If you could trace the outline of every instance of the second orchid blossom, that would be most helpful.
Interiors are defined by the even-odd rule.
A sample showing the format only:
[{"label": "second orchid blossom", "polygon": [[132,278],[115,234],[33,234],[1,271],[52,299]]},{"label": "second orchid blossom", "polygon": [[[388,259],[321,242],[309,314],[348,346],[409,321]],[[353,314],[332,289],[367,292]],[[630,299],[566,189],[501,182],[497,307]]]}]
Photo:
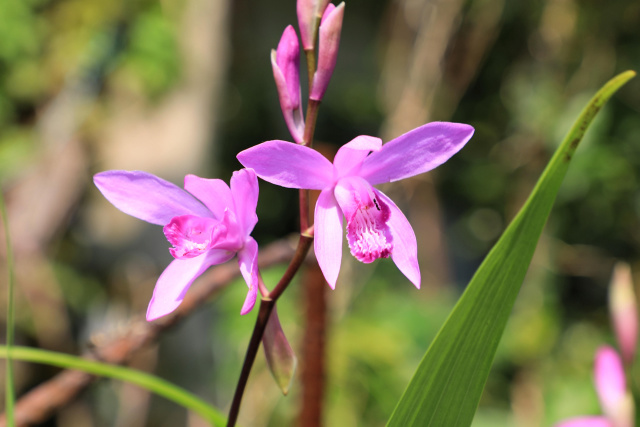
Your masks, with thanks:
[{"label": "second orchid blossom", "polygon": [[153,320],[170,313],[178,307],[192,282],[209,267],[228,261],[237,254],[241,272],[249,288],[241,313],[245,314],[252,310],[257,298],[258,282],[257,260],[258,256],[258,245],[250,235],[257,221],[256,209],[258,197],[258,185],[256,175],[250,168],[234,172],[229,187],[220,179],[204,179],[191,174],[185,177],[185,190],[151,174],[138,171],[106,171],[95,175],[94,182],[103,195],[117,208],[130,215],[151,223],[164,226],[163,231],[173,247],[169,249],[174,259],[158,279],[147,312],[147,320]]},{"label": "second orchid blossom", "polygon": [[372,185],[396,181],[426,172],[443,163],[462,148],[475,132],[470,125],[444,122],[433,122],[417,128],[383,145],[379,138],[368,136],[359,136],[339,149],[332,163],[313,149],[283,141],[268,141],[239,153],[237,157],[244,166],[253,168],[258,176],[271,183],[289,188],[322,190],[315,207],[314,246],[319,265],[329,285],[334,288],[338,277],[342,255],[343,216],[347,221],[347,238],[352,255],[364,263],[369,263],[378,258],[390,257],[405,276],[419,289],[421,280],[417,256],[417,244],[415,234],[407,219],[394,202]]}]

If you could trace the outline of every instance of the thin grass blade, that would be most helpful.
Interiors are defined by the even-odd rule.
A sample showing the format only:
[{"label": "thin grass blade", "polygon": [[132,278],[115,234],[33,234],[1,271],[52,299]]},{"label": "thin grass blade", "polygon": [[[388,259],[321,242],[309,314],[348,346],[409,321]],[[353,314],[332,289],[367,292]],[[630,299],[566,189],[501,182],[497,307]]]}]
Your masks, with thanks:
[{"label": "thin grass blade", "polygon": [[[67,354],[26,347],[15,346],[10,349],[13,360],[19,360],[50,365],[68,369],[83,371],[95,375],[124,381],[135,384],[197,413],[215,426],[226,426],[226,417],[215,408],[191,393],[167,381],[147,373],[121,366],[112,365]],[[0,358],[6,358],[8,354],[7,346],[0,346]]]}]

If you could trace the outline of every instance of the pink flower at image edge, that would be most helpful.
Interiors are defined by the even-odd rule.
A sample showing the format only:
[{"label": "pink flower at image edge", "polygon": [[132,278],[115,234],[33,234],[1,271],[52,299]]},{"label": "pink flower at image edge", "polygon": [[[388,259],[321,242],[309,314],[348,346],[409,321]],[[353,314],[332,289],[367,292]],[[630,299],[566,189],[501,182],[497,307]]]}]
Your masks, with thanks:
[{"label": "pink flower at image edge", "polygon": [[332,163],[314,149],[284,141],[268,141],[243,151],[236,156],[243,166],[253,168],[258,176],[271,183],[289,188],[321,190],[315,209],[314,248],[321,269],[329,285],[334,288],[338,277],[342,256],[343,217],[347,220],[347,238],[351,252],[358,260],[368,263],[382,257],[391,257],[398,268],[416,287],[420,288],[420,273],[417,256],[417,244],[415,234],[409,222],[393,201],[372,185],[396,181],[426,172],[443,163],[462,148],[474,133],[474,129],[466,124],[434,122],[417,128],[383,145],[379,138],[368,136],[359,136],[339,149]]},{"label": "pink flower at image edge", "polygon": [[250,235],[257,221],[256,209],[258,196],[258,185],[255,172],[249,168],[234,173],[229,186],[220,179],[204,179],[191,174],[185,177],[184,190],[171,183],[146,172],[113,170],[99,173],[94,176],[94,183],[109,202],[125,213],[153,224],[162,225],[166,237],[173,246],[170,251],[175,258],[164,271],[157,281],[147,312],[147,320],[151,321],[170,313],[180,305],[187,290],[195,279],[211,266],[223,263],[231,259],[237,254],[241,272],[249,288],[241,313],[245,314],[252,310],[257,298],[258,278],[257,264],[258,245]]},{"label": "pink flower at image edge", "polygon": [[559,423],[554,427],[633,427],[633,402],[628,398],[624,368],[621,358],[615,350],[608,346],[602,346],[596,352],[594,368],[594,377],[596,392],[605,416],[584,416],[572,418]]}]

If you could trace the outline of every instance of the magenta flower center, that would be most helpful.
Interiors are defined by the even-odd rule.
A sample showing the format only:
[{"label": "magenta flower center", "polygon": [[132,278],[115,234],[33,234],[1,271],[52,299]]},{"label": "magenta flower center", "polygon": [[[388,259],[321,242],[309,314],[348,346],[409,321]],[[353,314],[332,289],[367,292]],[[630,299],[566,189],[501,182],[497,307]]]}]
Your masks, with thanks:
[{"label": "magenta flower center", "polygon": [[165,235],[168,240],[174,247],[169,249],[170,253],[177,259],[192,258],[200,255],[210,249],[220,236],[226,232],[226,227],[219,222],[211,218],[203,218],[192,215],[175,216],[163,229]]},{"label": "magenta flower center", "polygon": [[349,177],[341,180],[336,187],[334,193],[347,221],[347,239],[352,255],[361,262],[370,263],[379,258],[386,258],[391,255],[393,248],[391,233],[387,224],[390,214],[388,206],[377,196],[373,187],[360,177]]}]

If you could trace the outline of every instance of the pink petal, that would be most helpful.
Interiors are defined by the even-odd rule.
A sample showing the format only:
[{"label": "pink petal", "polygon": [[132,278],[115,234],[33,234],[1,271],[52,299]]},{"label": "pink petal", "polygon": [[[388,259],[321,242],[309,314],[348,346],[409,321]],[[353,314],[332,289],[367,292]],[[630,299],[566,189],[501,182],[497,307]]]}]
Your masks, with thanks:
[{"label": "pink petal", "polygon": [[556,427],[613,427],[613,425],[607,418],[600,416],[587,416],[583,417],[579,417],[566,420],[559,423],[554,426]]},{"label": "pink petal", "polygon": [[382,139],[363,135],[355,138],[351,141],[340,148],[336,154],[333,163],[338,173],[338,177],[341,178],[353,174],[357,174],[360,166],[369,153],[373,151],[379,151],[382,146]]},{"label": "pink petal", "polygon": [[171,262],[159,278],[154,289],[153,296],[149,304],[146,317],[148,321],[151,321],[168,314],[175,310],[180,304],[184,298],[186,292],[195,279],[205,271],[208,267],[228,261],[234,256],[234,252],[212,250],[207,253],[198,257],[186,259],[177,259]]},{"label": "pink petal", "polygon": [[374,189],[375,194],[389,207],[390,212],[390,216],[387,222],[393,239],[393,249],[391,257],[398,269],[420,290],[421,277],[417,255],[417,242],[415,234],[409,222],[400,209],[395,204],[392,200],[379,190]]},{"label": "pink petal", "polygon": [[603,410],[606,414],[610,414],[615,413],[620,404],[625,399],[626,387],[625,375],[623,365],[619,355],[614,349],[608,346],[604,346],[599,348],[596,354],[594,372],[596,388]]},{"label": "pink petal", "polygon": [[255,226],[258,220],[256,212],[259,190],[257,178],[255,172],[251,169],[243,169],[234,172],[230,182],[231,193],[234,200],[236,216],[243,233],[243,237],[249,235]]},{"label": "pink petal", "polygon": [[333,165],[317,151],[307,147],[283,141],[274,140],[262,143],[239,153],[237,157],[243,166],[254,169],[259,177],[269,182],[283,187],[321,190],[331,185],[333,176]]},{"label": "pink petal", "polygon": [[128,171],[112,170],[99,173],[94,176],[94,183],[109,202],[125,213],[151,223],[161,225],[168,224],[173,217],[183,215],[193,215],[201,217],[212,217],[212,213],[188,193],[175,185],[151,174],[139,171]]},{"label": "pink petal", "polygon": [[223,180],[217,179],[209,179],[203,178],[193,175],[186,175],[184,182],[184,186],[187,191],[192,194],[205,204],[213,214],[216,219],[221,220],[224,214],[225,208],[233,208],[233,201],[229,187]]},{"label": "pink petal", "polygon": [[372,185],[399,180],[429,171],[443,163],[460,150],[473,135],[474,130],[471,126],[464,124],[441,122],[432,122],[417,128],[383,145],[381,150],[373,153],[363,161],[360,175],[369,181]]},{"label": "pink petal", "polygon": [[245,301],[241,310],[241,314],[244,315],[250,312],[254,306],[257,298],[258,282],[258,244],[253,238],[248,237],[242,250],[238,252],[238,261],[241,273],[243,276],[249,288]]},{"label": "pink petal", "polygon": [[314,249],[318,263],[330,287],[334,290],[336,283],[340,268],[342,255],[342,240],[343,214],[333,194],[333,190],[325,190],[320,193],[315,209],[315,218]]}]

